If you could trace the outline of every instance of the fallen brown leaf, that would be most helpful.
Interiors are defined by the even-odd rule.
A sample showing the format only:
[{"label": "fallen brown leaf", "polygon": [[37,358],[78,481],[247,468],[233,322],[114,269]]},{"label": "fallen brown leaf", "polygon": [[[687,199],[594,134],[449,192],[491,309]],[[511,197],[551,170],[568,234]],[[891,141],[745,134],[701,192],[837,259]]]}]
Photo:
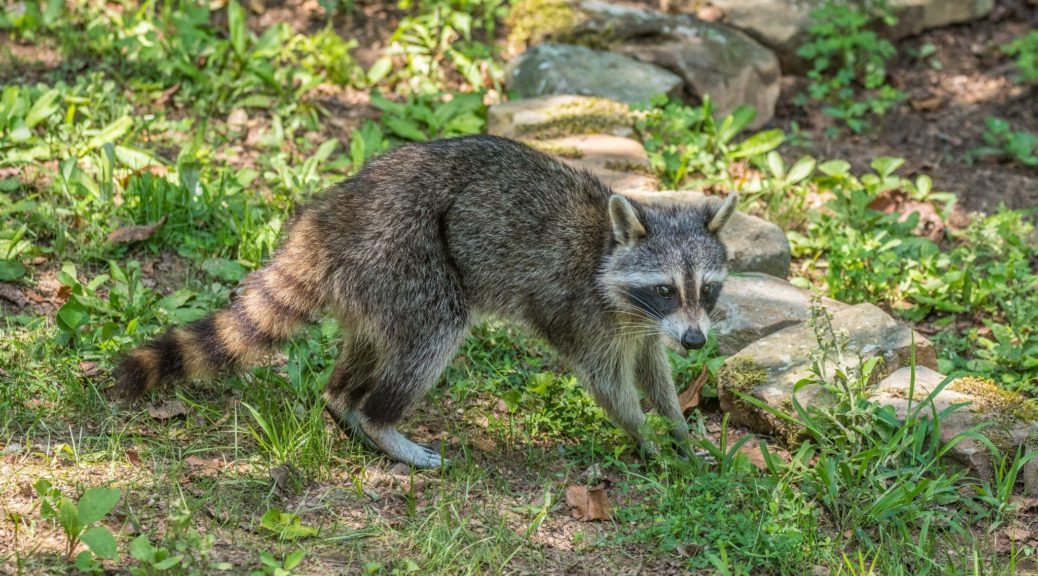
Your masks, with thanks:
[{"label": "fallen brown leaf", "polygon": [[608,520],[612,518],[612,506],[608,499],[605,488],[601,485],[590,489],[585,486],[573,485],[566,488],[566,502],[572,516],[576,519],[582,521]]},{"label": "fallen brown leaf", "polygon": [[1015,495],[1011,495],[1009,499],[1010,503],[1016,504],[1018,511],[1029,511],[1038,509],[1038,498]]},{"label": "fallen brown leaf", "polygon": [[55,293],[53,300],[54,304],[59,307],[65,303],[68,300],[72,293],[71,287],[65,285],[61,285]]},{"label": "fallen brown leaf", "polygon": [[190,411],[185,404],[179,400],[166,401],[157,406],[149,407],[148,412],[151,417],[158,420],[165,420],[186,414]]},{"label": "fallen brown leaf", "polygon": [[184,459],[185,464],[189,469],[189,476],[194,477],[214,477],[218,475],[220,470],[223,466],[223,462],[218,459],[205,459],[195,456],[190,456]]},{"label": "fallen brown leaf", "polygon": [[126,455],[131,464],[137,467],[141,467],[141,460],[138,451],[134,449],[126,450]]},{"label": "fallen brown leaf", "polygon": [[12,284],[0,283],[0,298],[8,301],[20,308],[22,308],[29,305],[30,301],[23,292],[19,288]]},{"label": "fallen brown leaf", "polygon": [[910,99],[910,104],[912,108],[918,111],[932,111],[940,108],[945,102],[945,98],[941,96],[937,95],[931,97],[915,99]]},{"label": "fallen brown leaf", "polygon": [[97,375],[101,372],[100,368],[98,364],[94,362],[84,361],[85,362],[80,362],[79,366],[84,376],[88,377],[92,377]]},{"label": "fallen brown leaf", "polygon": [[128,243],[146,240],[152,237],[155,233],[166,222],[167,217],[163,216],[159,221],[153,224],[145,225],[133,225],[119,228],[108,235],[108,241],[114,244]]},{"label": "fallen brown leaf", "polygon": [[1015,542],[1025,541],[1031,538],[1032,532],[1024,527],[1014,526],[1006,529],[1005,533],[1008,539]]},{"label": "fallen brown leaf", "polygon": [[289,485],[293,472],[292,467],[288,464],[282,464],[270,470],[270,476],[274,483],[275,490],[281,494],[286,494],[289,490]]},{"label": "fallen brown leaf", "polygon": [[171,97],[180,89],[181,85],[179,82],[161,93],[153,102],[153,106],[156,108],[166,107]]},{"label": "fallen brown leaf", "polygon": [[679,405],[683,414],[687,414],[701,402],[700,394],[708,378],[708,371],[705,366],[700,373],[678,397]]}]

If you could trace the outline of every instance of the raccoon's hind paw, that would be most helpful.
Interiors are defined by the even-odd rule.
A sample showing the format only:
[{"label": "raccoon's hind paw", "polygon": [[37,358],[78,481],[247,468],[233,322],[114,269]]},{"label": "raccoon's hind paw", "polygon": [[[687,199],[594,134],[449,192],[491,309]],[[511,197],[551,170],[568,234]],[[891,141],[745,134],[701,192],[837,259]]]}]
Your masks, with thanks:
[{"label": "raccoon's hind paw", "polygon": [[439,450],[432,445],[417,444],[398,432],[392,425],[376,426],[362,420],[360,426],[367,436],[380,450],[393,459],[406,464],[420,468],[438,468],[448,466],[450,461],[443,456]]}]

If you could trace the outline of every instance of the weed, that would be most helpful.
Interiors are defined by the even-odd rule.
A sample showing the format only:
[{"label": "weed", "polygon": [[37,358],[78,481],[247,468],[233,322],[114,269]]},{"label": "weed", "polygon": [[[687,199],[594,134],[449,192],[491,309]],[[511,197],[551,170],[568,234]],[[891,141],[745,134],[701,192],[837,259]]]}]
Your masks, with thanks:
[{"label": "weed", "polygon": [[152,544],[147,534],[143,534],[134,539],[129,546],[131,557],[138,561],[137,565],[130,568],[130,573],[134,576],[152,576],[162,573],[172,573],[192,576],[208,574],[218,571],[226,571],[232,568],[231,564],[224,562],[216,562],[210,557],[215,539],[211,534],[204,535],[192,527],[192,512],[182,497],[178,497],[172,503],[168,520],[169,531],[161,544]]},{"label": "weed", "polygon": [[994,117],[987,117],[986,122],[987,127],[982,136],[987,146],[972,150],[972,156],[993,156],[1010,159],[1026,166],[1038,166],[1038,135],[1029,132],[1014,130],[1008,121]]},{"label": "weed", "polygon": [[[368,73],[370,83],[378,82],[393,70],[392,79],[408,92],[423,94],[438,92],[449,71],[443,66],[447,61],[453,65],[451,71],[461,76],[472,91],[488,86],[499,88],[503,76],[503,68],[491,58],[495,54],[492,42],[495,32],[495,22],[502,14],[503,0],[401,0],[398,4],[402,10],[415,9],[414,13],[403,18],[390,39],[386,54]],[[488,43],[473,41],[475,31],[487,35]],[[401,63],[393,66],[394,61]]]},{"label": "weed", "polygon": [[315,536],[319,531],[315,528],[303,525],[298,515],[292,513],[284,512],[276,508],[272,508],[265,513],[261,518],[260,527],[274,534],[281,541],[288,541]]},{"label": "weed", "polygon": [[1001,46],[1001,51],[1005,54],[1015,58],[1014,63],[1017,69],[1018,79],[1023,83],[1038,84],[1038,30],[1033,30],[1027,34]]},{"label": "weed", "polygon": [[77,501],[65,496],[46,479],[41,477],[33,486],[41,500],[40,509],[42,518],[56,521],[61,527],[65,536],[65,560],[71,563],[76,549],[81,542],[89,548],[75,556],[75,567],[85,572],[98,572],[101,568],[100,559],[113,560],[118,556],[116,539],[107,527],[94,525],[106,517],[119,501],[121,493],[118,489],[96,487],[87,489]]},{"label": "weed", "polygon": [[[807,76],[811,81],[807,94],[797,97],[801,105],[809,100],[822,103],[822,112],[840,121],[857,134],[868,128],[869,116],[881,116],[904,98],[904,94],[887,83],[886,63],[896,54],[895,46],[869,29],[870,24],[879,21],[891,26],[897,21],[886,2],[867,3],[869,7],[864,9],[830,0],[811,14],[813,23],[809,29],[810,40],[798,49],[797,54],[812,64]],[[835,129],[830,129],[830,136],[835,135]]]},{"label": "weed", "polygon": [[262,551],[259,556],[262,565],[260,569],[251,571],[249,576],[293,576],[292,570],[299,566],[305,556],[305,550],[297,550],[286,555],[283,560],[279,560],[272,554],[268,551]]},{"label": "weed", "polygon": [[403,103],[394,102],[375,94],[372,99],[372,103],[383,112],[382,123],[394,137],[404,141],[423,141],[440,138],[481,133],[485,124],[486,109],[481,94],[463,94],[458,93],[411,96]]},{"label": "weed", "polygon": [[652,167],[659,174],[666,189],[680,189],[698,187],[704,184],[727,180],[729,167],[734,161],[764,154],[777,148],[784,140],[781,130],[769,130],[755,134],[737,143],[733,141],[752,121],[756,113],[751,107],[741,107],[718,121],[714,118],[712,104],[708,96],[700,106],[691,107],[681,103],[667,101],[666,97],[654,97],[645,115],[635,125],[647,150]]}]

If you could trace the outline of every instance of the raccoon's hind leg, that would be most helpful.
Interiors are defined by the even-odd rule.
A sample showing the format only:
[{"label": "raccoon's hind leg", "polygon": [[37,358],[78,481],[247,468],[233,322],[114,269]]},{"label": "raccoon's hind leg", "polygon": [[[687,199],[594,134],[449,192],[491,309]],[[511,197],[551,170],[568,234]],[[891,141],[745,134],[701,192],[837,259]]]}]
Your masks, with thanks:
[{"label": "raccoon's hind leg", "polygon": [[346,347],[326,394],[330,413],[340,426],[356,435],[359,431],[366,440],[393,459],[416,467],[433,468],[448,464],[437,446],[425,446],[412,441],[397,431],[396,426],[433,387],[465,336],[465,322],[463,318],[451,317],[438,320],[423,318],[423,325],[393,332],[408,335],[397,342],[365,342],[352,339]]},{"label": "raccoon's hind leg", "polygon": [[360,418],[356,405],[366,392],[375,384],[381,361],[376,344],[369,339],[357,334],[347,334],[344,339],[341,353],[324,394],[326,410],[333,420],[343,432],[374,447],[374,445],[359,426]]}]

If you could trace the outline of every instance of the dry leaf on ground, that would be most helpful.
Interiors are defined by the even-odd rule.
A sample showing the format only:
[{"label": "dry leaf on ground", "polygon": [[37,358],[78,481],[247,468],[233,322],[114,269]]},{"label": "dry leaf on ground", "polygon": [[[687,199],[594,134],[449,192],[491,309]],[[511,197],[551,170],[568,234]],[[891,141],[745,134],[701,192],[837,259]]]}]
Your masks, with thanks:
[{"label": "dry leaf on ground", "polygon": [[708,378],[708,371],[705,366],[696,378],[678,397],[679,405],[683,414],[687,414],[701,402],[700,394]]},{"label": "dry leaf on ground", "polygon": [[188,477],[214,477],[218,475],[220,470],[223,466],[222,460],[216,459],[205,459],[195,456],[189,456],[183,460],[189,471]]},{"label": "dry leaf on ground", "polygon": [[566,502],[571,514],[575,519],[583,521],[608,520],[612,518],[612,507],[605,490],[604,486],[590,487],[575,485],[566,488]]},{"label": "dry leaf on ground", "polygon": [[108,241],[114,244],[128,243],[146,240],[152,237],[158,229],[165,224],[167,217],[163,216],[159,221],[153,224],[145,225],[133,225],[119,228],[108,235]]},{"label": "dry leaf on ground", "polygon": [[30,305],[30,301],[22,291],[13,284],[0,283],[0,299],[6,300],[20,308]]},{"label": "dry leaf on ground", "polygon": [[126,451],[127,458],[133,466],[137,467],[141,467],[141,461],[138,450],[131,449]]},{"label": "dry leaf on ground", "polygon": [[171,400],[161,403],[160,405],[148,408],[148,412],[151,417],[158,420],[166,420],[189,413],[188,407],[181,400]]},{"label": "dry leaf on ground", "polygon": [[84,376],[88,377],[92,377],[98,375],[101,371],[99,366],[96,362],[85,361],[84,362],[80,362],[79,366]]}]

